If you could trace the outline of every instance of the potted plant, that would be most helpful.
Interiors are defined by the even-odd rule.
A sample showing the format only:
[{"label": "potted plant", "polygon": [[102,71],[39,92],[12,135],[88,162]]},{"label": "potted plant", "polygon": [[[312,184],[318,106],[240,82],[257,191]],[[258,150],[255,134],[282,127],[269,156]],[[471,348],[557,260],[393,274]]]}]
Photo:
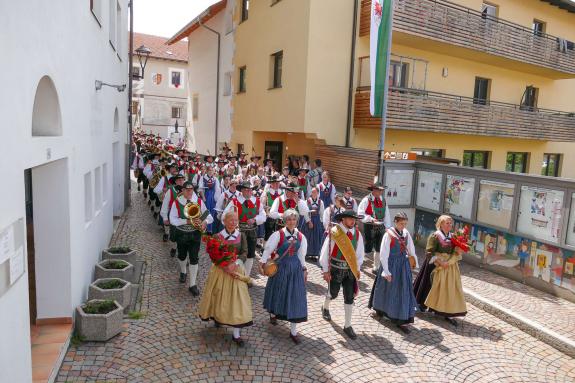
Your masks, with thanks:
[{"label": "potted plant", "polygon": [[114,300],[120,304],[124,309],[125,314],[129,311],[131,300],[131,293],[132,287],[130,282],[117,278],[101,278],[93,282],[89,287],[89,291],[88,298],[91,300],[95,299],[108,300]]},{"label": "potted plant", "polygon": [[126,281],[134,282],[133,277],[134,279],[135,270],[134,266],[130,263],[123,260],[115,259],[109,259],[98,262],[95,267],[95,279],[110,278],[122,279]]},{"label": "potted plant", "polygon": [[91,300],[77,307],[76,314],[76,331],[78,335],[87,341],[106,341],[110,339],[121,332],[122,328],[123,314],[123,309],[116,301],[110,300]]},{"label": "potted plant", "polygon": [[120,259],[128,262],[135,265],[138,260],[138,255],[136,251],[127,246],[114,246],[109,248],[102,251],[102,259]]}]

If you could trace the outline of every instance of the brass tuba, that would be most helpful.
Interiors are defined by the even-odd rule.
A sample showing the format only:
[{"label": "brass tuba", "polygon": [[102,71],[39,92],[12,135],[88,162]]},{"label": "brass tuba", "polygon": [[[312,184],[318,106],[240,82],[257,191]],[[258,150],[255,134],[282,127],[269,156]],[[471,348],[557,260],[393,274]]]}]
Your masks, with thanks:
[{"label": "brass tuba", "polygon": [[155,188],[158,184],[161,178],[167,176],[167,171],[163,168],[155,172],[149,182],[149,185],[153,188]]},{"label": "brass tuba", "polygon": [[[193,220],[197,218],[201,221],[205,220],[205,218],[209,215],[209,211],[206,209],[205,214],[201,214],[201,209],[199,204],[194,202],[188,202],[184,207],[183,211],[185,218],[192,221],[191,227],[192,225],[192,230],[197,230],[202,231],[201,223],[198,225],[194,224]],[[188,225],[183,225],[186,226]]]}]

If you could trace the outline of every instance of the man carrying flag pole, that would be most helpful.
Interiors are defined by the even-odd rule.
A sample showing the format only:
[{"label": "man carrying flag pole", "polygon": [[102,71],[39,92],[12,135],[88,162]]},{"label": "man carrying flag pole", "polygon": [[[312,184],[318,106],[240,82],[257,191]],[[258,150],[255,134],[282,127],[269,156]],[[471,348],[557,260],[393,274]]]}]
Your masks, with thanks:
[{"label": "man carrying flag pole", "polygon": [[393,12],[393,0],[372,0],[371,17],[370,52],[371,91],[370,102],[370,112],[373,117],[381,117],[381,126],[378,158],[378,171],[377,175],[378,181],[383,182],[383,177],[384,149],[387,114],[387,103],[389,83],[390,56],[391,52]]}]

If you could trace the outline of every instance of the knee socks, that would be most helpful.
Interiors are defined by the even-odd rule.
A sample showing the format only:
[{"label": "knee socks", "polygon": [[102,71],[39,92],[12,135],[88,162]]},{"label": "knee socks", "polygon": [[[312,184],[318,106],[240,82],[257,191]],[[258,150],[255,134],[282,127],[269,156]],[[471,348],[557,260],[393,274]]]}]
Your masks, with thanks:
[{"label": "knee socks", "polygon": [[190,264],[189,267],[190,275],[190,279],[189,286],[191,287],[196,285],[196,281],[198,270],[198,266],[197,264],[195,265]]},{"label": "knee socks", "polygon": [[290,329],[291,335],[296,336],[297,334],[297,323],[291,323],[290,325]]},{"label": "knee socks", "polygon": [[353,304],[346,304],[344,305],[345,315],[345,319],[344,328],[350,327],[351,325],[352,314],[353,308]]}]

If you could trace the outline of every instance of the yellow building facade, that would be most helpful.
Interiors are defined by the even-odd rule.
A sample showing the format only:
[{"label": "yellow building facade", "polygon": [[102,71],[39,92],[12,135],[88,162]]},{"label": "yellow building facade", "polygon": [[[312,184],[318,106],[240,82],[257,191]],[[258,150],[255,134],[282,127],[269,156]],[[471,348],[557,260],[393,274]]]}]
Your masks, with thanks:
[{"label": "yellow building facade", "polygon": [[[457,160],[468,165],[471,155],[485,158],[474,165],[496,170],[510,169],[509,160],[514,171],[541,174],[545,164],[558,161],[558,166],[547,166],[547,175],[575,178],[575,144],[575,91],[575,7],[575,3],[564,0],[563,9],[542,0],[500,0],[485,2],[478,0],[431,1],[425,0],[396,0],[391,60],[395,63],[386,138],[384,149],[402,151],[414,150]],[[279,155],[283,158],[292,154],[315,154],[314,146],[319,143],[377,149],[379,142],[379,121],[365,114],[369,101],[369,20],[371,0],[358,0],[354,34],[354,5],[352,1],[334,0],[292,1],[249,0],[249,15],[243,12],[247,1],[238,0],[236,6],[235,54],[236,82],[243,81],[244,89],[233,97],[232,144],[242,144],[245,151],[264,153],[281,148]],[[273,83],[278,71],[274,56],[281,51],[281,84]]]}]

